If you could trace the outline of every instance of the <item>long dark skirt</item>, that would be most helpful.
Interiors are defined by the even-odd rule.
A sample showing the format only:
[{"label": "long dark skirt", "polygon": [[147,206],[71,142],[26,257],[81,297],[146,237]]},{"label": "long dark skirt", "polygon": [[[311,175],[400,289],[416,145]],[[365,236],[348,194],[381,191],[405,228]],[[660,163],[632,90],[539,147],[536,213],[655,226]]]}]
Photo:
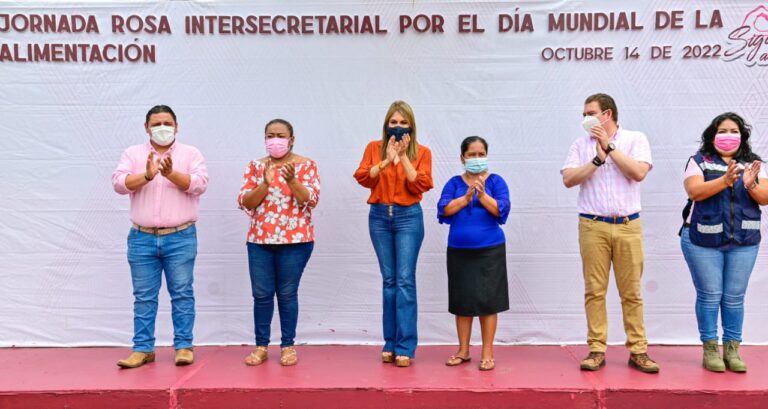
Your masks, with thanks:
[{"label": "long dark skirt", "polygon": [[466,316],[482,316],[498,313],[509,309],[509,303],[505,243],[494,246],[478,249],[467,249],[447,248],[447,262],[449,297],[449,312],[455,315]]}]

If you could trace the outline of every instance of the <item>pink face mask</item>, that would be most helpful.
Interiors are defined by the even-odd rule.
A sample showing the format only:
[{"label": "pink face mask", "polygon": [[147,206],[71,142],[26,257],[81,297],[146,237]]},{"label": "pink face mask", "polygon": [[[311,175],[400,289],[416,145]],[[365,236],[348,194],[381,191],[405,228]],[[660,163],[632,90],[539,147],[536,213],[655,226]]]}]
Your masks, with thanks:
[{"label": "pink face mask", "polygon": [[277,159],[281,158],[287,154],[290,150],[289,145],[289,138],[279,138],[276,137],[272,138],[267,138],[265,143],[268,154],[272,157]]},{"label": "pink face mask", "polygon": [[719,151],[724,152],[728,152],[735,151],[739,147],[741,142],[741,138],[740,134],[716,134],[714,140],[714,145]]}]

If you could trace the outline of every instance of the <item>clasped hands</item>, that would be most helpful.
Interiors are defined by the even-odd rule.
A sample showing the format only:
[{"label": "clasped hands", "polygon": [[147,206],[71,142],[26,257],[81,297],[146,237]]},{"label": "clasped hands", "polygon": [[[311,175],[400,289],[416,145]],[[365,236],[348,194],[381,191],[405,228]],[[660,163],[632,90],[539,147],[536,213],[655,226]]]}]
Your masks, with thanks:
[{"label": "clasped hands", "polygon": [[591,128],[591,134],[593,138],[597,141],[596,148],[597,154],[601,161],[605,162],[607,155],[605,151],[608,147],[610,140],[611,136],[607,132],[604,127],[600,125],[597,125]]},{"label": "clasped hands", "polygon": [[476,192],[478,199],[480,199],[485,195],[485,179],[482,175],[479,178],[470,184],[464,196],[467,204],[471,203]]}]

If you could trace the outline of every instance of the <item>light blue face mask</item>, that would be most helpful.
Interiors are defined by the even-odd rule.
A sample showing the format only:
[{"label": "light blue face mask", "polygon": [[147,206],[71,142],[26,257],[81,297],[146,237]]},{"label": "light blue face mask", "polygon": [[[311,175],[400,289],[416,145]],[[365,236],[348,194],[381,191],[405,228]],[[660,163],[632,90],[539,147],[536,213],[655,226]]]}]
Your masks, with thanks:
[{"label": "light blue face mask", "polygon": [[465,159],[464,167],[467,172],[474,174],[478,174],[483,172],[488,169],[488,163],[487,158],[473,158],[469,159]]}]

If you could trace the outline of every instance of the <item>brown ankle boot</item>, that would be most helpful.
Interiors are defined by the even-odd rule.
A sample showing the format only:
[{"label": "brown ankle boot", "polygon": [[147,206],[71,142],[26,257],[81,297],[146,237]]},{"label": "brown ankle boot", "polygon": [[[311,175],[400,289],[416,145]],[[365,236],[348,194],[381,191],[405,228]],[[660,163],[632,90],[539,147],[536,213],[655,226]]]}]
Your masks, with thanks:
[{"label": "brown ankle boot", "polygon": [[703,364],[704,368],[710,371],[717,372],[724,372],[726,368],[723,360],[720,355],[719,345],[717,340],[711,340],[703,343],[704,354],[703,355]]},{"label": "brown ankle boot", "polygon": [[725,366],[732,371],[742,373],[747,371],[747,367],[745,362],[741,358],[739,352],[740,342],[731,340],[724,343],[724,358]]}]

